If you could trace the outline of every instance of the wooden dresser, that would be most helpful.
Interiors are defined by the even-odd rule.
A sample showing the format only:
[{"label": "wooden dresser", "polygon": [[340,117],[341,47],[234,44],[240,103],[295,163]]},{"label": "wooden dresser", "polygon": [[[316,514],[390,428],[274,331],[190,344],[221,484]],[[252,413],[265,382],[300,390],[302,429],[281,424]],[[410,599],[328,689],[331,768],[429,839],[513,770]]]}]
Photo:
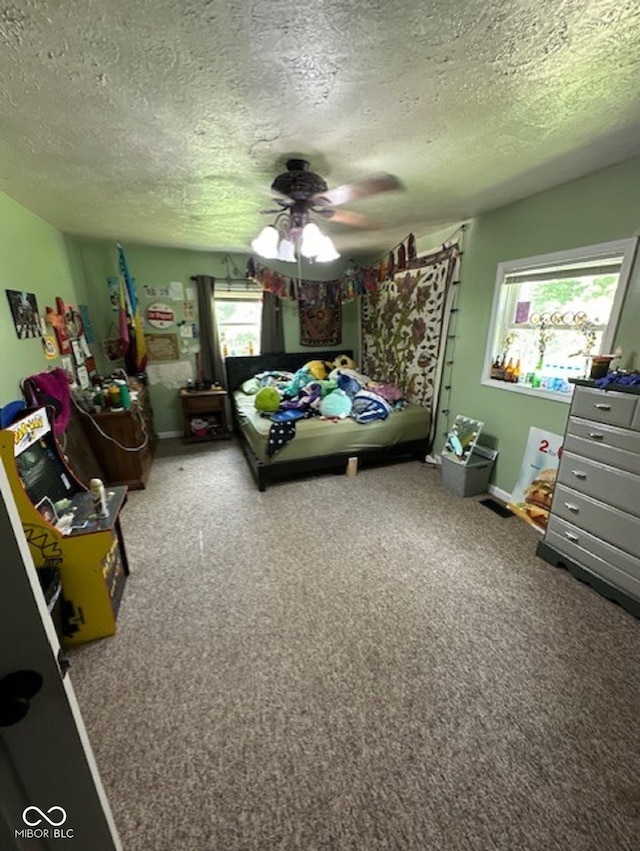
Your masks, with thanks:
[{"label": "wooden dresser", "polygon": [[154,430],[153,415],[146,386],[140,385],[137,400],[129,410],[104,411],[82,418],[83,427],[104,476],[106,485],[125,485],[130,489],[140,489],[145,487],[151,467],[157,438]]},{"label": "wooden dresser", "polygon": [[569,417],[547,531],[537,550],[540,556],[556,566],[566,567],[579,578],[589,583],[601,593],[621,604],[635,615],[640,617],[640,399],[639,388],[617,388],[611,391],[598,389],[586,383],[576,386]]}]

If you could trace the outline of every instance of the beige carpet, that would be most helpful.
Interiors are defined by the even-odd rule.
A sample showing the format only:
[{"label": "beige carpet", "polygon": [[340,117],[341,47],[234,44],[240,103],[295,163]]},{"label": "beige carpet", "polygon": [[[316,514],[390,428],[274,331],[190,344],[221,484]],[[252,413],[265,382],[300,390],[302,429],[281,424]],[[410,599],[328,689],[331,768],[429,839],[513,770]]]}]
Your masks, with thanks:
[{"label": "beige carpet", "polygon": [[272,486],[258,494],[239,449],[232,442],[185,447],[172,440],[161,445],[147,491],[132,493],[123,518],[132,573],[125,591],[117,636],[74,650],[71,674],[126,851],[486,851],[622,851],[640,848],[640,622],[564,572],[551,567],[534,556],[537,534],[516,518],[502,519],[473,499],[459,499],[442,488],[438,472],[415,462],[362,471],[355,477],[327,475]]}]

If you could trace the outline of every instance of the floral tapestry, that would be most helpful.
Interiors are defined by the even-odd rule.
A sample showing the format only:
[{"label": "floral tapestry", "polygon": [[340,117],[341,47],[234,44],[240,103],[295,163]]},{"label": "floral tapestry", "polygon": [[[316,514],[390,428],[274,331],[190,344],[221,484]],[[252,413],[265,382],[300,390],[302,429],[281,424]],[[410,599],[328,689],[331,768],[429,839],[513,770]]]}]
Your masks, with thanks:
[{"label": "floral tapestry", "polygon": [[363,372],[375,378],[393,382],[402,388],[408,401],[424,406],[432,412],[437,401],[446,339],[452,282],[456,279],[459,256],[458,245],[454,244],[413,260],[408,269],[397,272],[364,297],[362,306],[363,358]]}]

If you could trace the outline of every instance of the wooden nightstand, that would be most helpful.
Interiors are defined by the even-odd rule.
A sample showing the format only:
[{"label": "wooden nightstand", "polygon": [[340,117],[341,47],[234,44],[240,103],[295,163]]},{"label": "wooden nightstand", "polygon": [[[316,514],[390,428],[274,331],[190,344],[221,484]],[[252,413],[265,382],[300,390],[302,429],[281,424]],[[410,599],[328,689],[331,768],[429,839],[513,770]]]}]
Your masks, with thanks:
[{"label": "wooden nightstand", "polygon": [[184,423],[184,440],[188,442],[195,442],[220,439],[228,439],[232,436],[227,425],[226,406],[227,392],[221,389],[199,390],[191,390],[181,389],[179,393],[183,411]]}]

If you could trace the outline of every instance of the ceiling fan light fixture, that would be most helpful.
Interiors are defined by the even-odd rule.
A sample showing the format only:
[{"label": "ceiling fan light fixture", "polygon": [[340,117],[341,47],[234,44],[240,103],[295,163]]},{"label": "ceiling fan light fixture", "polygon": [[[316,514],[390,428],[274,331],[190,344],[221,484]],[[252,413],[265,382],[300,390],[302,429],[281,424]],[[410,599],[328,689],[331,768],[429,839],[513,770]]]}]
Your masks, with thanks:
[{"label": "ceiling fan light fixture", "polygon": [[304,227],[302,231],[300,246],[300,251],[303,256],[310,259],[316,258],[322,246],[323,236],[318,226],[312,222],[308,222]]},{"label": "ceiling fan light fixture", "polygon": [[322,236],[320,248],[315,258],[316,262],[330,262],[339,259],[341,255],[339,253],[336,249],[330,237],[328,236]]},{"label": "ceiling fan light fixture", "polygon": [[272,225],[268,225],[262,229],[258,236],[251,242],[251,247],[254,252],[266,259],[278,259],[278,241],[279,237],[278,230]]},{"label": "ceiling fan light fixture", "polygon": [[279,243],[277,259],[284,262],[296,262],[295,245],[293,241],[285,237]]}]

